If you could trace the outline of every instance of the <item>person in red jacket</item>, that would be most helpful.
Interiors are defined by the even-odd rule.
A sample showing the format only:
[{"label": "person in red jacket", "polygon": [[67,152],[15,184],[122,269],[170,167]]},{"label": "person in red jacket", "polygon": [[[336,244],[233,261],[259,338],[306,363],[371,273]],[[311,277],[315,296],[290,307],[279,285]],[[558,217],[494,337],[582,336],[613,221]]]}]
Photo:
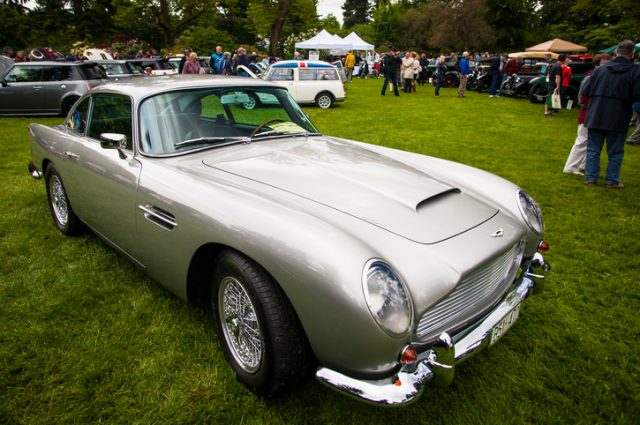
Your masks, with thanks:
[{"label": "person in red jacket", "polygon": [[567,104],[568,99],[567,98],[567,90],[570,85],[572,74],[572,70],[570,66],[571,60],[567,57],[562,65],[562,77],[560,91],[561,100],[563,105]]}]

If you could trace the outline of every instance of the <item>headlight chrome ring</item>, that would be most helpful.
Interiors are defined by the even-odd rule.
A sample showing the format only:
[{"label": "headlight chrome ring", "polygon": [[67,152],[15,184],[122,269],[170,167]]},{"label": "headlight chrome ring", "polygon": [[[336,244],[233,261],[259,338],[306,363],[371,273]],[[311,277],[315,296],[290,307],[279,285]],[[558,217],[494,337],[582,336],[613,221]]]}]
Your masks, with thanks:
[{"label": "headlight chrome ring", "polygon": [[372,316],[381,329],[391,336],[396,337],[408,335],[411,330],[413,319],[413,308],[409,293],[399,276],[390,266],[380,259],[371,259],[366,264],[363,271],[363,291],[367,305]]},{"label": "headlight chrome ring", "polygon": [[536,202],[523,190],[519,189],[517,192],[517,201],[520,212],[524,220],[531,230],[537,234],[542,236],[544,229],[544,223],[542,214],[540,209]]}]

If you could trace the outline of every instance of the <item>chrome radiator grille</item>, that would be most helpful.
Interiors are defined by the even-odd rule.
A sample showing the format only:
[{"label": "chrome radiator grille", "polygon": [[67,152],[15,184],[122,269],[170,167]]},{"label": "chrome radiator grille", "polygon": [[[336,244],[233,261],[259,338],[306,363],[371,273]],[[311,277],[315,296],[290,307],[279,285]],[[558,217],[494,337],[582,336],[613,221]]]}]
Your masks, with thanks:
[{"label": "chrome radiator grille", "polygon": [[523,254],[524,242],[515,245],[498,257],[474,270],[463,278],[453,291],[423,314],[419,321],[416,332],[417,337],[421,340],[430,340],[438,336],[444,331],[450,331],[455,329],[489,309],[501,298],[515,278]]}]

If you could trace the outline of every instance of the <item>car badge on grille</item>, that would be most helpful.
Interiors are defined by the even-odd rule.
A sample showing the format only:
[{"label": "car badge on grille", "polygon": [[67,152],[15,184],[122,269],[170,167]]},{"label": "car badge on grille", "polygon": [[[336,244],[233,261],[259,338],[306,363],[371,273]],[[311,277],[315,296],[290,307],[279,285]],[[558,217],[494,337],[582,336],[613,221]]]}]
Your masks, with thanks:
[{"label": "car badge on grille", "polygon": [[502,237],[504,234],[504,230],[502,229],[498,229],[498,230],[491,234],[490,236],[495,238]]}]

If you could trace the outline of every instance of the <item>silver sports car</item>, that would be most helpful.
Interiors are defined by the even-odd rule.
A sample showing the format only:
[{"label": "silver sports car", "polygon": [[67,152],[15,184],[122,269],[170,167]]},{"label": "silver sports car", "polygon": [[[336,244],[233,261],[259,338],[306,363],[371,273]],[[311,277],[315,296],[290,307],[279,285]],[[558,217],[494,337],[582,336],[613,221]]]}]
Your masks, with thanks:
[{"label": "silver sports car", "polygon": [[[494,175],[452,161],[321,135],[283,87],[256,79],[198,77],[186,78],[157,77],[108,83],[85,94],[71,109],[64,124],[53,127],[31,124],[31,176],[44,179],[54,224],[68,236],[89,228],[180,298],[208,297],[222,348],[240,382],[265,397],[287,390],[310,375],[339,391],[373,403],[403,405],[416,399],[427,383],[450,383],[456,365],[481,349],[495,343],[517,320],[522,302],[537,289],[549,268],[542,255],[548,246],[543,240],[543,220],[538,206],[522,189]],[[248,110],[243,105],[256,96],[274,100],[267,105]]]}]

